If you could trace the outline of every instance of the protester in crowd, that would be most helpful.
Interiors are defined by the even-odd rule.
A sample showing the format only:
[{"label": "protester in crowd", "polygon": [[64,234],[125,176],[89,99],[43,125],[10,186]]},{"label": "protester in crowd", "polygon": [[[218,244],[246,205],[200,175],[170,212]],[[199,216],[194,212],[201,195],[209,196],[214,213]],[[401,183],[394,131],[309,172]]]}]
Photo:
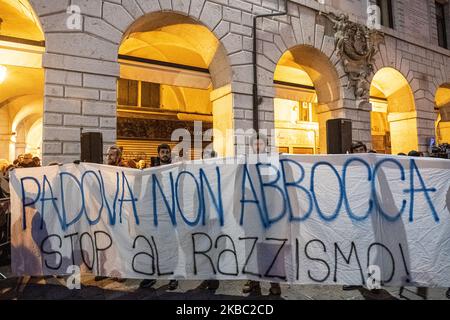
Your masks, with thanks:
[{"label": "protester in crowd", "polygon": [[420,152],[419,152],[415,150],[411,150],[408,154],[408,156],[415,157],[421,157],[421,156]]},{"label": "protester in crowd", "polygon": [[[360,141],[356,141],[352,143],[351,148],[351,152],[352,154],[359,153],[367,153],[367,146],[362,142]],[[362,286],[356,285],[343,285],[342,289],[345,291],[354,290],[361,288],[362,288]]]},{"label": "protester in crowd", "polygon": [[30,153],[23,155],[21,163],[19,160],[19,167],[26,168],[35,167],[35,163],[33,162],[33,158],[32,154],[28,154]]},{"label": "protester in crowd", "polygon": [[217,152],[214,150],[204,150],[202,156],[203,159],[209,159],[216,158],[217,156]]},{"label": "protester in crowd", "polygon": [[[109,146],[107,153],[107,164],[113,166],[118,166],[123,167],[124,163],[122,157],[122,149],[114,145],[110,147]],[[96,281],[100,281],[105,279],[109,277],[100,276],[96,276],[94,279]],[[112,278],[113,281],[121,282],[125,282],[126,280],[127,279]]]},{"label": "protester in crowd", "polygon": [[114,145],[109,148],[107,152],[107,164],[113,166],[124,166],[123,160],[122,157],[122,149]]},{"label": "protester in crowd", "polygon": [[407,156],[405,153],[401,152],[396,155],[400,156]]},{"label": "protester in crowd", "polygon": [[[210,279],[208,280],[203,281],[199,287],[201,289],[207,290],[211,290],[213,291],[218,289],[220,284],[219,280]],[[202,154],[202,158],[205,159],[210,159],[218,157],[216,151],[212,150],[204,150]]]},{"label": "protester in crowd", "polygon": [[[12,166],[15,168],[24,168],[35,167],[39,167],[41,166],[41,162],[39,158],[40,157],[33,157],[33,155],[29,153],[27,154],[22,154],[20,155],[13,161]],[[7,161],[5,160],[0,162],[3,164],[3,169],[7,166],[9,165]]]},{"label": "protester in crowd", "polygon": [[357,142],[352,143],[351,149],[351,153],[367,153],[367,147],[364,143],[360,141],[355,141]]},{"label": "protester in crowd", "polygon": [[32,160],[34,164],[34,167],[40,167],[41,165],[41,161],[39,157],[33,157]]},{"label": "protester in crowd", "polygon": [[2,159],[1,161],[0,159],[0,198],[7,198],[9,195],[9,182],[5,177],[7,168],[10,167],[8,161]]},{"label": "protester in crowd", "polygon": [[[256,155],[263,154],[267,154],[267,138],[262,134],[257,134],[251,137],[250,143],[253,153],[258,154]],[[242,289],[242,293],[260,292],[260,281],[248,280],[244,285]],[[279,283],[271,282],[270,285],[270,294],[278,296],[281,295],[281,289]]]},{"label": "protester in crowd", "polygon": [[158,156],[160,165],[167,165],[172,163],[172,159],[171,150],[170,146],[166,144],[163,144],[159,145],[157,150],[158,152]]},{"label": "protester in crowd", "polygon": [[252,136],[251,141],[250,139],[252,151],[256,154],[263,154],[267,152],[267,143],[266,138],[265,136],[261,134],[257,134],[257,135]]},{"label": "protester in crowd", "polygon": [[8,198],[8,194],[2,189],[6,187],[6,185],[8,182],[3,176],[3,174],[0,174],[0,199]]},{"label": "protester in crowd", "polygon": [[22,164],[23,163],[24,155],[25,154],[21,154],[17,157],[18,163],[18,164]]},{"label": "protester in crowd", "polygon": [[5,159],[0,159],[0,171],[2,174],[4,170],[9,164],[9,162]]},{"label": "protester in crowd", "polygon": [[9,176],[10,172],[16,168],[14,165],[10,165],[6,167],[4,171],[4,177],[8,179],[9,181]]},{"label": "protester in crowd", "polygon": [[[172,162],[171,147],[167,144],[163,144],[159,145],[157,150],[158,154],[158,159],[154,163],[155,166],[161,166],[171,164]],[[148,288],[152,287],[156,282],[156,279],[143,279],[140,284],[140,288]],[[178,280],[170,280],[168,286],[169,290],[175,290],[178,286]]]},{"label": "protester in crowd", "polygon": [[31,154],[21,154],[15,159],[11,165],[5,159],[0,159],[0,198],[8,198],[10,193],[9,188],[9,175],[12,170],[16,168],[27,168],[40,166],[40,159],[37,157],[35,157]]}]

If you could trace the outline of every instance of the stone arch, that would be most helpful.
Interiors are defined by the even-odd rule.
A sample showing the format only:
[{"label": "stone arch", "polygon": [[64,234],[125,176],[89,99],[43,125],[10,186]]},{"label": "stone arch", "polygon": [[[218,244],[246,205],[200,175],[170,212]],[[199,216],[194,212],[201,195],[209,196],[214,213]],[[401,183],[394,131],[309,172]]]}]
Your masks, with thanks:
[{"label": "stone arch", "polygon": [[[123,37],[136,20],[148,15],[171,12],[193,19],[207,27],[223,45],[224,51],[209,67],[213,74],[228,74],[225,79],[212,77],[217,88],[213,95],[218,104],[226,105],[226,117],[234,112],[231,124],[248,129],[253,116],[250,102],[252,91],[251,40],[251,30],[252,4],[243,4],[242,10],[247,12],[247,24],[241,13],[242,24],[237,30],[233,30],[232,25],[225,17],[224,6],[216,1],[202,0],[130,0],[119,2],[112,1],[80,2],[82,12],[89,12],[89,15],[83,15],[83,30],[68,33],[65,23],[67,18],[66,8],[70,1],[49,1],[31,0],[42,19],[44,28],[48,35],[47,43],[51,48],[47,61],[49,79],[46,84],[54,85],[60,76],[66,76],[60,70],[81,74],[82,80],[64,78],[66,86],[75,86],[77,90],[69,90],[73,105],[83,120],[97,122],[102,124],[93,129],[103,131],[106,144],[115,142],[114,118],[105,116],[105,113],[114,114],[115,79],[119,76],[117,53]],[[329,21],[311,8],[290,3],[288,16],[274,19],[262,19],[258,28],[268,30],[267,34],[273,35],[273,41],[262,37],[258,47],[259,57],[260,92],[263,97],[273,98],[273,89],[272,76],[277,62],[282,53],[293,46],[302,44],[316,48],[325,54],[336,68],[341,92],[341,99],[337,104],[338,108],[331,111],[333,117],[345,116],[344,108],[355,108],[351,90],[346,90],[347,78],[340,64],[339,56],[334,48],[334,33]],[[49,118],[46,122],[46,136],[49,143],[48,149],[60,154],[67,153],[61,150],[79,150],[75,125],[64,131],[64,135],[71,136],[62,142],[58,139],[62,130],[57,118],[66,117],[66,108],[60,100],[57,104],[55,99],[48,99],[51,103],[46,102]],[[265,99],[261,108],[263,113],[261,127],[273,126],[273,103],[271,99]],[[94,100],[95,93],[99,96],[96,103],[87,100]],[[72,157],[76,157],[75,152],[67,152]],[[100,113],[100,108],[107,111]],[[96,120],[89,117],[97,116]]]},{"label": "stone arch", "polygon": [[[18,156],[18,152],[26,150],[26,144],[23,140],[23,148],[16,141],[24,130],[28,130],[33,125],[29,120],[33,117],[42,119],[43,111],[44,81],[44,70],[42,66],[42,59],[45,49],[45,35],[43,31],[42,22],[38,16],[33,1],[2,1],[0,5],[0,12],[2,12],[2,35],[8,36],[4,41],[3,51],[0,55],[0,65],[6,66],[7,74],[5,80],[0,85],[0,123],[0,157],[12,161]],[[41,144],[42,138],[36,137],[36,145]],[[40,152],[34,154],[40,156]]]},{"label": "stone arch", "polygon": [[[425,64],[412,60],[411,56],[404,53],[410,51],[411,45],[401,40],[385,35],[385,39],[384,43],[380,44],[379,51],[375,56],[375,72],[386,67],[391,67],[401,73],[408,82],[411,88],[415,102],[416,122],[418,141],[418,150],[424,152],[428,152],[429,138],[436,136],[433,124],[436,120],[437,114],[434,110],[434,93],[439,84],[446,81],[448,74],[444,58],[438,56],[434,63],[438,64],[435,71],[430,71],[430,68]],[[415,46],[416,54],[423,57],[435,56],[434,52],[425,48]]]},{"label": "stone arch", "polygon": [[[120,74],[117,53],[123,37],[127,30],[136,20],[149,14],[168,12],[179,14],[190,18],[207,27],[223,45],[224,53],[217,57],[210,66],[210,70],[216,70],[214,74],[227,74],[226,78],[213,78],[217,88],[223,83],[227,83],[214,96],[219,103],[231,105],[225,116],[232,115],[233,94],[231,92],[231,68],[229,67],[229,55],[242,49],[242,36],[230,33],[229,23],[223,22],[223,5],[214,1],[204,0],[160,0],[94,1],[80,1],[76,3],[81,9],[81,29],[67,32],[68,6],[73,3],[68,0],[30,0],[41,20],[46,36],[47,53],[45,57],[46,77],[46,86],[53,88],[57,86],[69,88],[60,97],[57,93],[46,91],[44,129],[44,164],[51,161],[68,162],[79,158],[80,149],[79,132],[80,126],[87,131],[99,131],[103,132],[104,154],[110,145],[116,143],[116,119],[112,115],[116,113],[116,81]],[[226,70],[221,70],[224,63],[228,63]],[[70,125],[65,124],[65,117],[69,118]],[[228,123],[234,126],[233,120]],[[236,49],[238,42],[241,47]],[[64,127],[60,120],[62,116]],[[228,103],[221,103],[225,99]]]},{"label": "stone arch", "polygon": [[391,67],[386,67],[378,69],[372,78],[370,90],[370,100],[372,105],[371,120],[372,141],[374,148],[377,152],[397,154],[401,152],[406,153],[412,150],[418,150],[417,118],[417,114],[414,96],[411,86],[407,80],[401,72]]},{"label": "stone arch", "polygon": [[[309,144],[314,144],[314,153],[326,153],[326,120],[337,117],[339,111],[343,105],[344,90],[340,84],[340,78],[337,70],[327,55],[315,47],[307,45],[296,45],[283,53],[276,66],[274,74],[274,83],[276,87],[274,108],[281,108],[280,102],[279,98],[288,98],[287,94],[308,103],[310,109],[314,104],[314,112],[310,110],[311,116],[307,117],[310,120],[311,124],[304,123],[300,124],[298,130],[311,131],[308,135],[310,141],[314,135],[314,139]],[[276,126],[279,126],[280,110],[275,110],[276,117],[275,117]],[[304,150],[300,146],[295,150]],[[308,98],[307,90],[312,96]],[[299,128],[304,125],[306,128]],[[308,147],[305,152],[309,152]],[[299,141],[307,141],[302,139]]]},{"label": "stone arch", "polygon": [[[189,97],[193,97],[193,90],[208,90],[209,95],[207,104],[212,106],[205,113],[211,112],[214,130],[214,149],[221,155],[231,154],[233,148],[229,146],[230,142],[226,140],[227,129],[232,129],[232,95],[231,91],[232,73],[227,51],[224,45],[210,27],[200,19],[186,13],[169,10],[147,12],[140,16],[124,30],[120,46],[118,47],[121,77],[160,84],[161,88],[161,99],[164,99],[164,92],[170,92],[180,106],[189,107]],[[158,69],[152,74],[137,74],[137,68],[148,68]],[[188,115],[191,120],[197,116]],[[134,63],[141,63],[140,67]],[[202,97],[201,101],[206,102]],[[178,110],[182,112],[188,110]]]},{"label": "stone arch", "polygon": [[[40,12],[35,9],[39,9],[39,6],[35,4],[36,0],[25,0],[21,1],[12,1],[5,5],[13,8],[19,12],[23,14],[21,15],[15,16],[16,20],[14,23],[9,25],[7,31],[3,27],[2,33],[12,36],[13,33],[17,38],[26,38],[24,39],[40,42],[45,42],[45,34],[42,22],[40,16],[39,18]],[[4,10],[2,13],[5,14]]]},{"label": "stone arch", "polygon": [[[259,93],[263,98],[259,111],[264,111],[263,118],[266,122],[270,119],[274,109],[273,99],[276,95],[276,91],[273,85],[275,70],[282,56],[289,51],[294,51],[300,58],[307,57],[306,67],[313,74],[319,71],[323,74],[327,73],[334,80],[328,83],[328,89],[325,84],[324,78],[314,77],[315,86],[323,86],[320,94],[318,107],[320,130],[320,153],[326,153],[326,120],[333,118],[345,117],[345,108],[354,108],[354,95],[351,89],[347,89],[348,78],[342,66],[339,54],[335,47],[335,42],[333,26],[330,20],[316,11],[306,7],[290,3],[288,7],[288,15],[283,19],[263,19],[258,25],[258,32],[264,30],[273,33],[273,41],[263,36],[257,40],[258,61]],[[320,63],[315,63],[318,58]],[[323,70],[315,70],[317,67]],[[269,123],[265,125],[270,128]]]},{"label": "stone arch", "polygon": [[[230,84],[232,72],[225,43],[221,42],[215,26],[211,30],[210,26],[215,24],[204,22],[197,17],[182,11],[152,11],[146,13],[135,20],[127,27],[123,34],[120,44],[122,45],[124,41],[132,34],[137,31],[142,32],[148,30],[158,30],[170,26],[177,28],[176,24],[190,24],[195,26],[195,30],[189,31],[182,35],[189,38],[188,43],[194,47],[192,48],[198,51],[193,54],[203,51],[200,55],[204,62],[203,68],[209,69],[211,75],[213,87],[217,89]],[[201,44],[202,37],[208,38],[207,33],[213,34],[217,42],[215,43],[204,41]],[[198,44],[193,44],[191,40],[195,38]],[[179,28],[178,31],[184,32],[187,29]],[[161,57],[164,57],[164,53],[160,52]],[[214,48],[207,46],[211,44]],[[196,31],[200,33],[193,33]],[[172,31],[172,37],[174,36]]]},{"label": "stone arch", "polygon": [[[419,97],[418,91],[422,90],[419,86],[416,73],[410,68],[410,61],[402,57],[402,51],[396,49],[394,42],[388,40],[389,46],[385,43],[381,44],[374,58],[374,70],[369,79],[371,85],[375,76],[384,70],[391,70],[393,75],[397,78],[403,78],[408,85],[413,98],[414,110],[416,109],[416,102]],[[390,39],[388,36],[385,41]]]},{"label": "stone arch", "polygon": [[344,90],[347,84],[347,77],[341,65],[338,52],[335,48],[334,30],[332,24],[326,17],[311,9],[300,5],[290,4],[287,18],[287,22],[281,21],[275,23],[274,27],[269,23],[262,23],[262,30],[268,30],[274,33],[274,41],[270,42],[262,39],[258,40],[258,73],[262,73],[261,79],[268,81],[263,85],[271,85],[274,73],[278,63],[282,56],[289,50],[303,50],[306,56],[308,50],[319,54],[319,59],[326,62],[335,72],[336,78],[336,84],[339,88],[341,99],[349,99],[354,98],[349,91]]}]

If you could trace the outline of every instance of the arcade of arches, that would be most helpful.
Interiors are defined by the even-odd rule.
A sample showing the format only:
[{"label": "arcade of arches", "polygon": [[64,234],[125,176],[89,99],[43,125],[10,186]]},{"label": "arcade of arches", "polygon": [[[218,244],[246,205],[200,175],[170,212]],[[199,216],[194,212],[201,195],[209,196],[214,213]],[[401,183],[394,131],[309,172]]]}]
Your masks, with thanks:
[{"label": "arcade of arches", "polygon": [[[213,149],[221,156],[233,154],[235,141],[225,133],[234,127],[232,80],[231,66],[224,47],[214,34],[203,24],[186,16],[166,11],[144,15],[135,21],[124,33],[119,50],[120,77],[117,82],[117,144],[123,147],[127,157],[149,159],[156,154],[156,146],[162,142],[171,143],[173,129],[184,128],[197,135],[212,127],[221,134],[213,134]],[[44,34],[38,20],[27,0],[0,0],[0,159],[12,160],[22,153],[29,152],[37,156],[41,155],[44,84],[44,71],[42,67],[42,56],[45,50]],[[343,110],[344,90],[341,83],[343,75],[338,73],[335,66],[326,55],[316,48],[304,44],[289,48],[281,57],[274,72],[274,120],[276,144],[280,152],[317,154],[326,152],[326,121],[340,113],[335,110]],[[372,148],[378,152],[395,154],[419,149],[417,116],[413,91],[404,76],[397,70],[387,67],[377,71],[372,80],[370,91]],[[436,138],[439,143],[450,142],[450,83],[440,85],[435,94],[436,115]],[[194,145],[192,158],[199,158],[206,144]],[[200,130],[193,124],[198,121],[202,123]]]},{"label": "arcade of arches", "polygon": [[[341,94],[337,85],[339,80],[333,66],[321,52],[311,47],[305,46],[298,46],[284,53],[277,66],[274,77],[274,83],[276,87],[276,97],[274,101],[275,115],[276,141],[279,152],[291,153],[326,153],[326,120],[331,118],[331,110],[336,109]],[[374,76],[371,84],[370,95],[370,101],[372,106],[371,119],[372,148],[379,153],[396,154],[402,152],[407,153],[411,150],[418,150],[417,119],[413,93],[407,81],[400,72],[392,68],[382,68]],[[442,88],[438,93],[437,98],[442,105],[449,104],[449,88]],[[450,126],[441,123],[441,142],[447,141],[449,137],[444,135],[450,133]]]},{"label": "arcade of arches", "polygon": [[[126,33],[119,50],[120,76],[118,83],[118,124],[117,131],[118,145],[123,147],[125,157],[149,160],[151,156],[156,156],[157,145],[164,142],[174,146],[171,135],[174,130],[180,128],[186,129],[191,133],[192,159],[200,158],[203,150],[210,142],[195,144],[193,140],[194,134],[198,136],[209,129],[219,130],[224,133],[232,127],[232,104],[230,88],[231,74],[224,49],[217,39],[206,27],[187,17],[172,13],[154,13],[141,18],[132,25]],[[221,155],[227,154],[223,134],[213,136],[214,149]],[[195,124],[201,123],[202,127],[198,129]]]},{"label": "arcade of arches", "polygon": [[410,86],[407,81],[400,72],[392,68],[386,67],[377,71],[372,80],[370,91],[370,101],[372,105],[371,120],[371,129],[373,149],[379,153],[396,154],[402,152],[406,154],[412,150],[418,150],[417,119],[413,94]]},{"label": "arcade of arches", "polygon": [[276,67],[274,77],[274,83],[276,90],[276,96],[274,100],[274,112],[277,148],[281,152],[299,154],[309,154],[326,153],[326,120],[332,118],[331,110],[337,109],[340,98],[339,80],[336,70],[327,57],[317,49],[309,46],[301,45],[290,49],[283,54]]},{"label": "arcade of arches", "polygon": [[36,156],[41,156],[43,103],[44,89],[44,71],[42,67],[42,56],[44,52],[44,35],[37,18],[28,2],[24,1],[9,0],[0,2],[0,159],[13,160],[20,154],[31,153]]}]

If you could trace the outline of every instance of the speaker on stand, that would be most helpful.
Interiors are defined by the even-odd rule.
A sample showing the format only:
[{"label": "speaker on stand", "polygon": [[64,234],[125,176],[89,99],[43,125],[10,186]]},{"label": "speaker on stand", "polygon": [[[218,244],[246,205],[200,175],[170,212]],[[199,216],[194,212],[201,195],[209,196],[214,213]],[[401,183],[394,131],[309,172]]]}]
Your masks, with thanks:
[{"label": "speaker on stand", "polygon": [[331,119],[326,122],[327,134],[327,154],[345,154],[351,152],[352,140],[352,125],[351,120],[347,119],[340,118],[336,119]]},{"label": "speaker on stand", "polygon": [[81,134],[81,162],[85,162],[103,164],[103,141],[101,132],[86,132]]}]

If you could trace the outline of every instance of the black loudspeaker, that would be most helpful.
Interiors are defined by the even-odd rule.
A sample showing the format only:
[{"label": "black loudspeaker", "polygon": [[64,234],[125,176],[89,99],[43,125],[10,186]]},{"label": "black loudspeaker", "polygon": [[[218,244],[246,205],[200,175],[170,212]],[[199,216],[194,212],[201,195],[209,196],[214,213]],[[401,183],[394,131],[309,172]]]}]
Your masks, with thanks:
[{"label": "black loudspeaker", "polygon": [[339,118],[340,119],[332,119],[328,120],[326,124],[327,130],[327,154],[344,154],[351,152],[352,138],[352,125],[351,120]]},{"label": "black loudspeaker", "polygon": [[103,162],[103,144],[102,133],[98,132],[87,132],[81,134],[81,162],[97,163],[102,164]]}]

